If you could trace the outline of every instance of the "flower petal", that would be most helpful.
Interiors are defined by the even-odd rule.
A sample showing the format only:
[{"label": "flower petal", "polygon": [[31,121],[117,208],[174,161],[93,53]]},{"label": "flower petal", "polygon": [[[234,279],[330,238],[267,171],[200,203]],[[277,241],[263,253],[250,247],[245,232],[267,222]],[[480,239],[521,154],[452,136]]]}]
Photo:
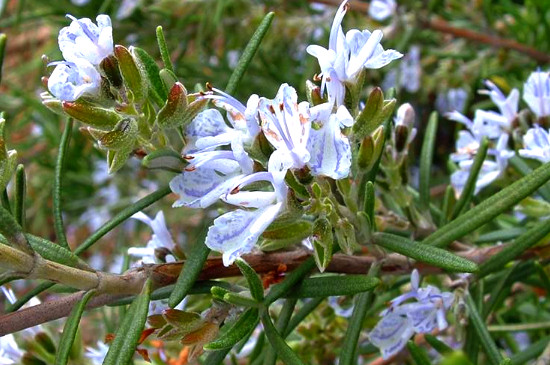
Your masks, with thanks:
[{"label": "flower petal", "polygon": [[213,250],[223,253],[223,262],[225,266],[231,265],[235,259],[244,254],[251,252],[259,237],[275,218],[279,213],[283,205],[282,203],[278,203],[265,208],[252,211],[239,209],[225,214],[214,220],[214,225],[209,228],[205,244]]},{"label": "flower petal", "polygon": [[403,349],[407,342],[414,333],[409,317],[399,315],[395,313],[390,313],[381,319],[373,330],[369,334],[369,338],[372,344],[379,348],[381,351],[384,359],[388,359]]}]

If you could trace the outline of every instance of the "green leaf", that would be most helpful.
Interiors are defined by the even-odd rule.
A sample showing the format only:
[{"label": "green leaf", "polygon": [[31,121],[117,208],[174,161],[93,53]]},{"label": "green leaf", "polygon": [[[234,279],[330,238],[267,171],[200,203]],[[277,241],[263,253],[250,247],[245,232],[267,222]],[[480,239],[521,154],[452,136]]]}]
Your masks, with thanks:
[{"label": "green leaf", "polygon": [[231,76],[225,89],[228,94],[233,94],[237,89],[239,83],[252,60],[270,26],[275,15],[274,11],[266,14],[262,21],[248,43]]},{"label": "green leaf", "polygon": [[413,341],[408,341],[407,344],[407,348],[412,358],[417,365],[430,365],[431,363],[425,350],[416,345]]},{"label": "green leaf", "polygon": [[274,349],[280,359],[287,365],[302,365],[304,364],[294,352],[286,343],[274,326],[270,318],[267,309],[261,315],[261,319],[264,329],[266,335],[271,345]]},{"label": "green leaf", "polygon": [[[357,295],[354,299],[354,306],[352,315],[348,322],[348,326],[342,345],[340,353],[339,365],[354,365],[357,361],[357,352],[358,342],[361,331],[363,328],[363,323],[368,309],[372,304],[374,296],[375,295],[370,291]],[[368,277],[377,280],[376,277],[379,271],[379,265],[373,265],[369,271]]]},{"label": "green leaf", "polygon": [[479,313],[471,296],[467,294],[466,301],[470,320],[477,334],[481,344],[485,351],[488,357],[490,363],[494,365],[499,365],[503,359],[495,344],[488,331],[486,326]]},{"label": "green leaf", "polygon": [[159,74],[160,68],[152,57],[144,50],[138,47],[132,47],[131,50],[133,54],[136,58],[141,67],[145,74],[150,85],[150,91],[152,96],[157,104],[157,105],[162,106],[167,97],[167,93]]},{"label": "green leaf", "polygon": [[126,86],[132,93],[134,95],[135,101],[140,102],[144,100],[146,93],[145,81],[130,51],[122,45],[115,45],[114,49],[114,53],[118,61],[120,70]]},{"label": "green leaf", "polygon": [[245,260],[238,258],[235,263],[238,267],[243,275],[246,279],[248,283],[251,294],[254,299],[259,302],[262,302],[264,298],[264,292],[262,283],[259,277],[252,267],[247,264]]},{"label": "green leaf", "polygon": [[[523,176],[525,176],[529,174],[533,171],[531,167],[526,163],[524,159],[516,155],[509,159],[509,162],[513,169]],[[538,190],[538,192],[546,201],[550,201],[550,184],[547,183],[541,186]]]},{"label": "green leaf", "polygon": [[366,275],[328,275],[324,276],[305,279],[291,292],[289,293],[289,297],[294,298],[311,298],[335,296],[352,295],[372,290],[378,286],[380,282],[377,278]]},{"label": "green leaf", "polygon": [[66,365],[68,362],[72,347],[75,339],[82,315],[88,301],[92,298],[95,293],[93,290],[84,294],[80,301],[76,303],[65,323],[62,334],[57,351],[55,361],[55,365]]},{"label": "green leaf", "polygon": [[51,282],[43,282],[36,287],[30,290],[25,293],[14,303],[9,306],[5,309],[6,313],[10,313],[15,311],[19,309],[33,298],[41,293],[46,290],[52,287],[57,284]]},{"label": "green leaf", "polygon": [[328,219],[324,217],[319,217],[314,223],[311,239],[311,242],[314,249],[314,257],[319,271],[322,272],[327,268],[332,258],[333,246],[334,237],[333,239],[332,227]]},{"label": "green leaf", "polygon": [[485,276],[495,271],[500,270],[509,262],[513,260],[531,247],[535,245],[545,238],[546,236],[550,234],[550,220],[545,220],[540,222],[522,234],[512,243],[507,245],[498,253],[492,256],[479,267],[479,277]]},{"label": "green leaf", "polygon": [[451,271],[460,272],[474,272],[478,270],[478,266],[473,262],[442,249],[435,247],[426,245],[422,243],[417,243],[403,237],[385,233],[375,233],[373,237],[375,244],[379,245],[391,251],[399,253],[403,255],[425,263]]},{"label": "green leaf", "polygon": [[178,153],[170,149],[162,149],[151,152],[143,158],[141,165],[149,169],[161,169],[166,170],[177,173],[181,173],[184,169],[186,165],[186,161],[182,158],[181,154]]},{"label": "green leaf", "polygon": [[[169,306],[174,309],[185,297],[193,286],[203,268],[209,254],[210,250],[204,243],[204,239],[199,239],[195,244],[190,254],[184,264],[169,300]],[[205,236],[204,232],[201,237],[201,238]]]},{"label": "green leaf", "polygon": [[13,216],[4,208],[0,206],[0,234],[4,236],[11,246],[20,250],[27,253],[32,254],[33,250],[27,241],[26,237],[24,235],[21,227]]},{"label": "green leaf", "polygon": [[375,87],[368,98],[364,109],[359,114],[353,127],[354,136],[359,139],[362,139],[367,136],[372,134],[379,126],[389,119],[395,108],[396,104],[396,99],[384,100],[384,96],[382,91],[379,87]]},{"label": "green leaf", "polygon": [[236,293],[230,292],[229,292],[225,294],[224,295],[222,299],[226,302],[237,306],[252,307],[257,307],[261,304],[259,303],[253,299],[247,296]]},{"label": "green leaf", "polygon": [[506,187],[468,211],[453,221],[447,224],[423,240],[423,243],[435,246],[442,247],[446,246],[452,242],[470,233],[509,209],[526,197],[530,195],[541,186],[550,180],[550,163],[546,163],[528,175]]},{"label": "green leaf", "polygon": [[25,226],[25,209],[26,187],[26,179],[24,166],[21,164],[19,164],[16,169],[15,180],[15,197],[14,216],[19,224],[24,230]]},{"label": "green leaf", "polygon": [[171,193],[169,186],[165,186],[154,192],[148,195],[122,210],[102,226],[81,244],[74,252],[78,255],[85,251],[106,234],[134,214],[142,210]]},{"label": "green leaf", "polygon": [[434,111],[430,116],[423,141],[420,159],[419,186],[419,193],[420,207],[425,211],[429,211],[430,197],[430,188],[431,168],[433,161],[433,156],[437,134],[438,120],[438,114]]},{"label": "green leaf", "polygon": [[221,365],[231,350],[231,348],[210,352],[204,361],[204,364],[213,365]]},{"label": "green leaf", "polygon": [[54,175],[53,192],[53,208],[54,228],[57,239],[59,245],[67,249],[70,249],[67,240],[62,215],[62,182],[64,169],[64,165],[67,149],[68,148],[73,127],[73,119],[69,118],[66,122],[59,146]]},{"label": "green leaf", "polygon": [[471,200],[475,191],[476,184],[478,179],[479,172],[480,172],[484,162],[487,155],[489,143],[487,138],[485,136],[480,144],[480,146],[476,155],[472,166],[466,182],[459,198],[454,207],[452,215],[452,219],[454,219],[462,213],[463,209],[467,207]]},{"label": "green leaf", "polygon": [[174,69],[171,61],[170,56],[167,45],[165,39],[162,26],[157,26],[156,31],[156,35],[159,48],[162,60],[165,68],[174,73]]},{"label": "green leaf", "polygon": [[187,90],[185,88],[180,82],[176,82],[172,86],[168,94],[167,100],[157,114],[156,120],[156,124],[162,128],[167,129],[173,129],[179,127],[184,127],[185,120],[191,118],[187,118],[188,110]]},{"label": "green leaf", "polygon": [[220,337],[204,346],[204,350],[219,350],[231,348],[237,344],[242,339],[251,333],[256,327],[259,321],[259,313],[257,308],[249,308],[240,316],[238,320],[234,322],[228,330],[223,333]]},{"label": "green leaf", "polygon": [[63,111],[70,116],[80,121],[81,122],[101,131],[109,131],[115,127],[122,117],[120,114],[111,109],[103,108],[82,100],[72,102],[64,101],[62,103]]},{"label": "green leaf", "polygon": [[317,298],[313,298],[305,303],[291,319],[285,329],[284,334],[285,339],[309,314],[311,314],[326,298],[321,297]]},{"label": "green leaf", "polygon": [[68,266],[90,271],[93,271],[86,263],[68,249],[43,238],[28,234],[24,234],[33,250],[45,259]]},{"label": "green leaf", "polygon": [[284,295],[294,286],[308,274],[315,266],[315,261],[313,257],[311,257],[306,260],[299,266],[290,273],[281,283],[273,285],[270,289],[264,300],[264,304],[266,307]]},{"label": "green leaf", "polygon": [[144,327],[147,317],[149,306],[151,290],[152,285],[151,280],[147,280],[141,293],[133,302],[127,312],[120,326],[103,362],[103,365],[117,365],[128,364],[133,357]]},{"label": "green leaf", "polygon": [[546,336],[534,343],[524,350],[516,354],[511,357],[511,365],[523,365],[529,363],[529,361],[534,359],[541,355],[550,342],[550,336]]},{"label": "green leaf", "polygon": [[2,33],[0,33],[0,83],[2,79],[2,68],[5,55],[6,44],[7,38],[6,34]]},{"label": "green leaf", "polygon": [[441,341],[434,336],[430,334],[424,334],[426,342],[439,353],[442,355],[446,355],[452,353],[453,351],[454,350],[445,343]]},{"label": "green leaf", "polygon": [[[288,325],[291,316],[297,303],[297,299],[287,299],[283,305],[276,323],[275,327],[278,333],[284,338],[283,334],[284,334]],[[277,357],[276,353],[273,347],[269,346],[265,352],[263,365],[275,365]]]}]

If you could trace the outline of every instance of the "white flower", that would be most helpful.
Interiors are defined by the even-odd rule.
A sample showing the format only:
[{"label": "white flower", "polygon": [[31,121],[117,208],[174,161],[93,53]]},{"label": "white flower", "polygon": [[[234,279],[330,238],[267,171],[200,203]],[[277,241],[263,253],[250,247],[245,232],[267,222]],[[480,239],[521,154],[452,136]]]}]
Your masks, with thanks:
[{"label": "white flower", "polygon": [[[214,220],[214,224],[209,228],[205,244],[210,248],[223,254],[223,262],[225,266],[229,266],[241,255],[251,252],[261,235],[265,230],[285,208],[288,189],[285,184],[284,177],[288,168],[288,160],[283,159],[287,156],[275,151],[270,158],[268,172],[260,172],[249,175],[238,182],[237,186],[224,196],[223,200],[230,204],[249,209],[239,209],[226,213]],[[257,181],[268,181],[273,187],[274,191],[241,191],[245,186]]]},{"label": "white flower", "polygon": [[459,113],[464,112],[468,95],[467,91],[462,88],[454,88],[438,94],[436,99],[435,106],[439,113],[443,114],[450,113],[455,111]]},{"label": "white flower", "polygon": [[[155,250],[164,248],[171,251],[175,248],[175,244],[167,227],[163,212],[159,211],[153,220],[141,211],[133,215],[132,218],[136,219],[148,225],[153,230],[153,234],[150,241],[147,243],[146,247],[132,247],[128,249],[128,254],[132,256],[140,257],[142,262],[145,264],[153,264],[156,262],[155,257]],[[175,261],[174,257],[171,255],[167,257],[168,261]]]},{"label": "white flower", "polygon": [[342,2],[336,14],[331,28],[328,49],[317,45],[311,45],[307,47],[306,52],[318,59],[321,70],[322,81],[321,90],[327,89],[330,101],[335,102],[338,106],[343,104],[345,95],[345,83],[355,83],[360,73],[364,68],[375,69],[381,68],[396,59],[401,58],[402,54],[394,50],[384,50],[380,43],[383,35],[380,30],[371,31],[366,30],[362,32],[354,28],[344,35],[341,25],[344,16],[349,6],[347,0]]},{"label": "white flower", "polygon": [[[411,275],[411,291],[401,295],[392,300],[389,308],[385,310],[380,314],[383,318],[369,334],[370,341],[381,350],[384,359],[387,359],[402,350],[409,339],[416,333],[430,333],[436,329],[443,330],[449,325],[445,318],[447,310],[451,307],[454,297],[452,293],[446,292],[441,292],[438,288],[429,285],[425,288],[419,288],[419,275],[416,269]],[[407,302],[412,299],[416,300],[413,302]]]},{"label": "white flower", "polygon": [[94,95],[99,93],[101,80],[101,76],[94,66],[84,59],[76,59],[71,62],[59,62],[48,79],[48,89],[54,96],[60,100],[67,101],[74,101],[83,95]]},{"label": "white flower", "polygon": [[87,18],[77,19],[71,15],[67,15],[72,21],[70,25],[61,29],[58,38],[59,47],[65,60],[71,62],[75,62],[80,59],[86,60],[90,63],[95,66],[99,65],[102,60],[113,53],[113,44],[111,20],[109,16],[104,14],[96,16],[97,25]]},{"label": "white flower", "polygon": [[534,128],[529,129],[523,137],[523,140],[525,148],[519,150],[519,155],[526,158],[535,159],[545,163],[550,161],[550,136],[549,132],[535,124]]},{"label": "white flower", "polygon": [[97,348],[89,347],[86,348],[85,357],[91,361],[93,365],[102,365],[106,355],[109,349],[109,346],[104,343],[98,340],[97,344]]},{"label": "white flower", "polygon": [[0,337],[0,365],[5,365],[20,364],[21,359],[23,355],[23,353],[15,341],[13,334],[9,334],[4,336]]},{"label": "white flower", "polygon": [[309,105],[307,102],[297,103],[297,95],[295,89],[286,84],[282,84],[279,89],[276,97],[272,100],[265,98],[260,98],[258,109],[261,121],[261,128],[266,138],[277,150],[281,154],[285,154],[290,162],[289,168],[294,168],[298,169],[304,167],[310,159],[310,152],[306,149],[311,127]]},{"label": "white flower", "polygon": [[539,118],[550,115],[550,72],[545,72],[537,71],[532,73],[524,85],[523,96],[524,101],[528,104],[531,109]]},{"label": "white flower", "polygon": [[326,103],[311,108],[311,120],[319,122],[322,126],[318,129],[311,129],[307,147],[310,153],[310,158],[308,165],[313,175],[321,175],[330,177],[334,179],[342,179],[349,175],[351,164],[351,150],[350,143],[347,137],[342,134],[341,128],[346,127],[350,127],[353,123],[353,119],[349,112],[343,105],[339,107],[336,113],[332,113],[332,103]]},{"label": "white flower", "polygon": [[493,102],[499,109],[501,114],[508,122],[508,126],[516,117],[518,109],[519,97],[519,92],[517,89],[513,89],[507,97],[500,90],[495,84],[486,79],[485,84],[488,88],[488,90],[481,90],[479,94],[488,94]]},{"label": "white flower", "polygon": [[395,0],[372,0],[369,6],[368,12],[370,17],[378,21],[383,21],[390,17],[394,15],[396,10],[397,5]]}]

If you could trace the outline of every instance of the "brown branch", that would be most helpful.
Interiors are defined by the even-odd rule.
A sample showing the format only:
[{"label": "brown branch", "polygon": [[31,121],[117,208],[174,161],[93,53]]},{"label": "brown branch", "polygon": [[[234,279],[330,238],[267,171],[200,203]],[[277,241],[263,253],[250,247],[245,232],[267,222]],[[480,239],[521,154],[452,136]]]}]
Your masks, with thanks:
[{"label": "brown branch", "polygon": [[[82,297],[83,291],[73,294],[12,313],[0,316],[0,336],[15,332],[67,316],[76,302]],[[297,267],[310,256],[310,252],[303,249],[297,250],[246,255],[244,259],[261,275],[277,271],[282,263],[289,272]],[[404,256],[397,254],[390,254],[382,261],[381,274],[389,274],[394,275],[410,273],[415,268],[423,274],[436,274],[444,272],[442,269],[418,262],[414,263]],[[166,286],[174,283],[181,270],[182,262],[157,265],[149,265],[124,273],[126,277],[133,276],[144,278],[144,272],[148,272],[151,276],[156,287]],[[335,254],[326,272],[353,274],[364,274],[378,259],[372,256],[350,256],[342,254]],[[229,277],[240,276],[240,271],[235,265],[224,267],[221,258],[211,258],[207,262],[198,280],[205,280]],[[457,252],[458,255],[480,264],[503,249],[506,245],[499,245],[490,247],[473,249],[466,251]],[[124,295],[101,294],[91,300],[86,309],[97,308],[114,302],[124,297]],[[549,247],[543,246],[537,249],[528,250],[521,258],[526,259],[537,256],[539,251]]]},{"label": "brown branch", "polygon": [[[541,52],[534,48],[510,39],[506,39],[491,35],[474,31],[468,29],[453,27],[447,22],[441,19],[431,19],[420,22],[423,27],[437,31],[441,33],[449,34],[459,38],[463,38],[478,43],[486,44],[495,48],[500,48],[513,50],[524,54],[541,63],[550,63],[550,55],[546,53]],[[349,4],[351,9],[362,13],[366,14],[370,4],[356,1],[351,1]],[[310,0],[310,2],[319,3],[335,6],[339,6],[342,0]]]}]

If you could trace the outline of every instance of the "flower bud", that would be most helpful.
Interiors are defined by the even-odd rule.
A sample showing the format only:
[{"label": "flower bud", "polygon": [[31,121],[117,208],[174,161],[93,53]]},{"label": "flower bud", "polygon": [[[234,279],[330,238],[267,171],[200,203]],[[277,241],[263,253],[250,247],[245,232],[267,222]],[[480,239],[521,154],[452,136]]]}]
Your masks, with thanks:
[{"label": "flower bud", "polygon": [[395,99],[385,100],[382,90],[378,87],[373,89],[367,100],[365,107],[359,114],[356,119],[356,122],[353,127],[353,131],[356,137],[363,138],[371,134],[390,117],[394,110],[396,101]]},{"label": "flower bud", "polygon": [[138,129],[137,122],[132,118],[125,118],[118,123],[114,130],[107,133],[100,138],[99,141],[100,146],[104,148],[109,150],[118,151],[124,149],[132,149],[138,133]]},{"label": "flower bud", "polygon": [[382,152],[384,144],[385,137],[384,128],[383,126],[379,126],[372,135],[366,136],[361,143],[357,159],[357,164],[359,168],[365,171],[370,171],[380,156]]},{"label": "flower bud", "polygon": [[343,219],[338,222],[338,224],[335,228],[335,235],[338,243],[343,252],[348,255],[352,255],[357,246],[357,243],[355,234],[355,230],[352,224],[346,219]]},{"label": "flower bud", "polygon": [[114,128],[121,118],[119,114],[112,110],[99,107],[84,101],[78,101],[72,102],[64,101],[62,104],[63,110],[70,116],[96,129],[103,130],[110,130]]},{"label": "flower bud", "polygon": [[144,100],[146,92],[145,82],[139,69],[132,55],[124,46],[116,45],[115,48],[115,55],[118,62],[120,71],[122,75],[125,85],[132,93],[135,101],[140,102]]},{"label": "flower bud", "polygon": [[311,241],[314,249],[314,257],[319,270],[322,272],[327,268],[332,258],[333,241],[332,226],[326,217],[320,217],[314,222],[313,233],[311,237]]},{"label": "flower bud", "polygon": [[405,149],[412,140],[416,133],[416,129],[413,128],[415,119],[415,114],[414,110],[410,104],[406,103],[399,107],[395,121],[394,141],[397,152],[401,152],[405,150]]},{"label": "flower bud", "polygon": [[121,88],[123,86],[123,82],[118,63],[117,58],[111,55],[101,60],[100,66],[105,76],[113,87],[117,89]]},{"label": "flower bud", "polygon": [[188,106],[187,101],[187,91],[182,83],[176,82],[172,87],[168,95],[166,103],[158,113],[157,118],[157,123],[161,128],[172,129],[183,125]]}]

